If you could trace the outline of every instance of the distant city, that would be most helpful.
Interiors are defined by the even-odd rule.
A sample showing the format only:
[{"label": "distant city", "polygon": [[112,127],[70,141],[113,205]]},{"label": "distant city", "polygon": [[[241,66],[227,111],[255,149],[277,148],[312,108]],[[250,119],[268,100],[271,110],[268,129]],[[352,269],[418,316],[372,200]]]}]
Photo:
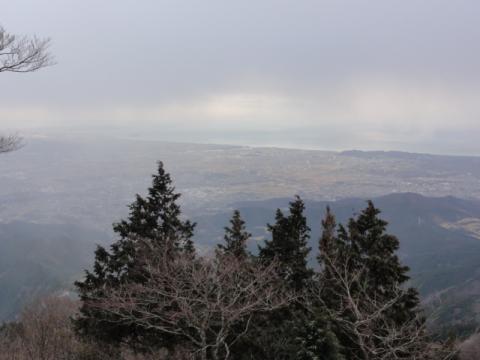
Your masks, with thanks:
[{"label": "distant city", "polygon": [[340,152],[218,145],[187,144],[149,141],[112,139],[104,137],[97,139],[84,137],[63,139],[46,137],[41,139],[26,139],[26,146],[18,152],[3,157],[0,163],[0,219],[4,222],[18,220],[44,223],[73,222],[108,231],[111,224],[127,213],[127,206],[133,199],[135,194],[144,192],[156,167],[156,161],[164,161],[167,170],[171,173],[177,188],[183,194],[182,201],[187,215],[192,216],[228,209],[236,202],[295,196],[297,194],[309,200],[333,200],[358,197],[371,198],[392,193],[412,192],[428,196],[455,196],[461,198],[480,198],[480,157],[447,156],[394,152],[372,152],[352,151]]}]

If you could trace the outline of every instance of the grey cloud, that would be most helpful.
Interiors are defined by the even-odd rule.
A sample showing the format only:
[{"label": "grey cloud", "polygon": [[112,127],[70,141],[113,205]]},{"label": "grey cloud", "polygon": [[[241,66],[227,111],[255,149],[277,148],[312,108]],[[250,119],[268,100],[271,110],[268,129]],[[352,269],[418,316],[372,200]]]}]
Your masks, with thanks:
[{"label": "grey cloud", "polygon": [[[1,23],[13,32],[51,36],[58,63],[55,67],[27,76],[2,75],[0,111],[5,126],[22,128],[38,126],[92,126],[98,124],[151,128],[167,126],[169,131],[221,128],[226,142],[236,137],[235,131],[264,133],[277,124],[280,130],[295,127],[298,134],[309,139],[311,127],[338,137],[335,124],[342,129],[342,139],[335,144],[351,142],[351,146],[391,146],[406,150],[425,147],[425,151],[463,151],[452,136],[452,141],[431,140],[438,131],[448,138],[449,129],[468,133],[480,129],[476,122],[480,115],[476,102],[480,91],[478,65],[480,61],[480,5],[474,0],[384,1],[380,0],[292,1],[281,0],[205,1],[104,0],[100,1],[19,0],[2,5]],[[286,133],[264,137],[265,142],[285,142]],[[310,146],[315,140],[305,140],[299,135],[292,142],[298,146]],[[404,143],[403,137],[412,132],[412,127],[419,126],[419,135]],[[480,155],[480,148],[473,143],[462,147]],[[238,97],[271,99],[251,102],[237,101]],[[323,147],[321,136],[316,147]],[[447,150],[442,143],[452,143]]]}]

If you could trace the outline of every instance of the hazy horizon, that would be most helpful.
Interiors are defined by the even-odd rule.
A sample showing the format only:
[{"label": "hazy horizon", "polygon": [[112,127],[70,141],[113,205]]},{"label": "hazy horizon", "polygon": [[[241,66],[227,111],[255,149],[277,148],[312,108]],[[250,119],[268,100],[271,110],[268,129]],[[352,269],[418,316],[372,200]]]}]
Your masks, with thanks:
[{"label": "hazy horizon", "polygon": [[57,65],[28,75],[2,73],[3,92],[0,101],[0,130],[27,134],[38,129],[49,129],[50,133],[69,132],[112,133],[164,141],[212,143],[335,150],[386,150],[459,155],[480,155],[480,145],[476,136],[480,129],[480,74],[477,69],[480,58],[480,24],[478,20],[480,5],[474,1],[405,1],[399,2],[339,0],[334,2],[305,0],[295,2],[267,0],[230,3],[215,0],[200,2],[181,0],[176,2],[147,0],[137,3],[127,0],[94,2],[20,0],[3,5],[0,23],[10,33],[50,37]]},{"label": "hazy horizon", "polygon": [[419,146],[410,146],[406,148],[389,143],[382,146],[350,146],[346,144],[342,147],[327,141],[319,144],[306,141],[304,136],[301,143],[292,142],[292,133],[283,134],[283,139],[267,132],[240,132],[233,136],[225,137],[223,133],[208,132],[204,133],[193,130],[189,132],[185,131],[170,131],[166,132],[153,129],[148,130],[144,129],[140,130],[127,127],[107,127],[85,128],[57,127],[49,128],[31,128],[20,131],[13,128],[7,129],[6,133],[13,133],[23,138],[24,146],[29,146],[29,141],[39,139],[62,142],[92,140],[99,142],[103,140],[123,140],[183,144],[213,145],[260,148],[273,148],[297,150],[335,152],[355,151],[374,152],[402,152],[406,153],[445,156],[479,157],[480,154],[458,151],[454,152],[429,150]]}]

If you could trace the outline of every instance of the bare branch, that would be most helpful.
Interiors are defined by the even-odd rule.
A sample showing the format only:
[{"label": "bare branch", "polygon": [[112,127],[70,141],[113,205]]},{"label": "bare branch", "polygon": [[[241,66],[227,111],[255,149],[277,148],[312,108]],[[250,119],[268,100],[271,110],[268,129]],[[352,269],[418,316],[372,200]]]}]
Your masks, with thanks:
[{"label": "bare branch", "polygon": [[[348,257],[342,258],[328,254],[324,254],[325,265],[328,270],[323,272],[323,276],[328,278],[321,279],[320,283],[335,284],[328,287],[329,296],[333,296],[336,300],[334,305],[324,303],[324,307],[330,317],[340,328],[343,334],[349,338],[359,350],[359,354],[353,354],[357,360],[431,359],[445,360],[452,359],[456,352],[439,344],[432,344],[429,340],[423,315],[421,311],[417,311],[417,316],[401,323],[394,321],[390,315],[396,306],[408,292],[399,285],[395,286],[392,296],[385,297],[380,294],[373,294],[369,290],[367,270],[364,266],[351,271],[348,265],[349,261]],[[312,292],[317,297],[316,301],[323,302],[323,288],[319,288],[317,292]]]},{"label": "bare branch", "polygon": [[87,305],[102,311],[119,323],[136,325],[145,328],[180,337],[191,347],[193,353],[201,359],[228,359],[231,346],[247,333],[252,317],[256,314],[272,311],[288,305],[295,299],[295,295],[284,288],[281,284],[275,264],[267,266],[225,255],[215,259],[195,259],[181,255],[171,261],[161,256],[155,259],[144,259],[149,278],[145,284],[127,284],[119,288],[111,289],[107,298],[91,299]]},{"label": "bare branch", "polygon": [[40,39],[35,36],[30,38],[25,36],[18,37],[18,36],[7,33],[0,25],[0,72],[15,72],[19,73],[32,72],[54,64],[53,56],[49,53],[50,39]]}]

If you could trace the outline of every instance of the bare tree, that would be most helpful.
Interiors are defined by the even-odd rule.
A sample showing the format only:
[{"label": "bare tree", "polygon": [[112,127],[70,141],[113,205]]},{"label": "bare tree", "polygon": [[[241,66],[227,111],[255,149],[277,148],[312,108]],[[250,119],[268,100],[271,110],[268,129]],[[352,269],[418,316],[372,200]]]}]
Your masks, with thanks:
[{"label": "bare tree", "polygon": [[[0,25],[0,72],[12,72],[21,73],[32,72],[54,64],[53,57],[49,51],[50,39],[41,39],[35,36],[31,37],[14,35],[7,32]],[[22,144],[22,138],[13,135],[7,136],[0,136],[0,153],[10,152],[18,149]]]},{"label": "bare tree", "polygon": [[[90,359],[115,360],[119,359],[117,354],[122,353],[117,351],[113,357],[111,349],[102,344],[97,344],[93,342],[87,342],[77,337],[72,326],[71,318],[76,314],[78,307],[77,301],[64,297],[60,297],[51,295],[34,301],[24,307],[17,321],[5,324],[0,327],[0,360],[81,360]],[[153,360],[154,358],[144,358],[120,354],[122,360]]]},{"label": "bare tree", "polygon": [[79,352],[82,345],[75,337],[70,322],[70,317],[75,313],[77,306],[75,302],[67,298],[51,297],[40,299],[26,306],[20,315],[19,322],[9,324],[3,329],[0,341],[0,359],[11,360],[51,360],[74,359],[74,355]]},{"label": "bare tree", "polygon": [[229,359],[231,346],[248,332],[250,323],[255,314],[271,311],[286,306],[295,299],[295,295],[284,288],[281,284],[275,264],[265,266],[251,262],[243,261],[231,256],[221,256],[216,259],[193,259],[187,255],[178,255],[174,260],[162,256],[152,259],[150,254],[148,259],[144,259],[149,279],[144,284],[127,284],[118,288],[111,289],[106,299],[92,299],[89,305],[107,313],[122,323],[135,325],[177,337],[184,343],[191,359]]},{"label": "bare tree", "polygon": [[[328,282],[336,285],[329,288],[329,296],[333,295],[336,300],[334,306],[325,304],[325,308],[329,317],[335,322],[345,336],[359,349],[358,354],[353,354],[354,359],[363,360],[427,359],[444,360],[453,359],[456,352],[447,346],[431,343],[427,333],[425,322],[422,313],[418,310],[418,316],[399,324],[394,321],[390,315],[395,306],[405,296],[407,291],[398,286],[394,296],[387,298],[380,295],[371,294],[365,275],[366,269],[360,268],[353,272],[349,266],[349,259],[341,259],[325,254],[324,260],[329,269],[328,276]],[[322,302],[323,290],[320,286],[314,294],[314,300]]]},{"label": "bare tree", "polygon": [[0,26],[0,72],[15,72],[19,73],[32,72],[53,64],[54,63],[53,58],[48,50],[50,43],[50,39],[40,39],[35,36],[31,37],[13,35],[5,31],[3,27]]}]

